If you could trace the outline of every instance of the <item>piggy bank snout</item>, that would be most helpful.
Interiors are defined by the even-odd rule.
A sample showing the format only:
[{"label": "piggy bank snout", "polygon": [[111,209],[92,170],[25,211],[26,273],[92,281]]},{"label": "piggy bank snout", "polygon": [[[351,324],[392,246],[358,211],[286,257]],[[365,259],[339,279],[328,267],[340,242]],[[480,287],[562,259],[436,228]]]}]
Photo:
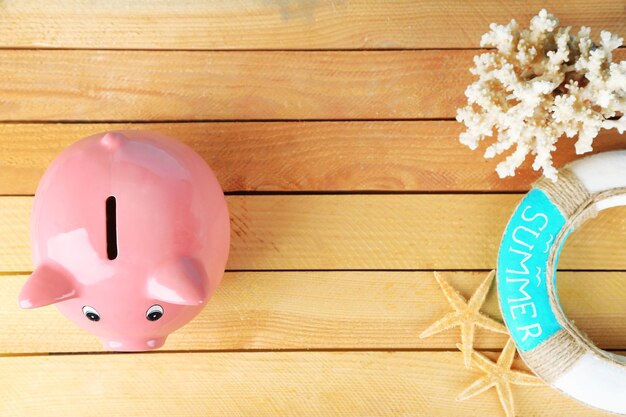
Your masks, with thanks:
[{"label": "piggy bank snout", "polygon": [[165,342],[167,335],[162,337],[158,337],[133,340],[123,340],[101,339],[104,348],[108,350],[133,352],[134,351],[145,351],[160,348]]}]

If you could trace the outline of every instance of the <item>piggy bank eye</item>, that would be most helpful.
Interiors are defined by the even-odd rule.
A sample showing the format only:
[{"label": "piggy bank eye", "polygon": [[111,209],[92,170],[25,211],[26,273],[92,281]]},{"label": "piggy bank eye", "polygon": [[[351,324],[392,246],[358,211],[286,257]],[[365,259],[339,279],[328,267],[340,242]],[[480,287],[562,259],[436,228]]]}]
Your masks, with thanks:
[{"label": "piggy bank eye", "polygon": [[155,321],[160,319],[163,315],[163,310],[162,306],[155,304],[156,305],[152,305],[147,311],[146,314],[146,318],[151,321]]},{"label": "piggy bank eye", "polygon": [[96,322],[100,320],[100,316],[98,312],[92,307],[88,306],[84,306],[82,309],[84,315],[90,320]]}]

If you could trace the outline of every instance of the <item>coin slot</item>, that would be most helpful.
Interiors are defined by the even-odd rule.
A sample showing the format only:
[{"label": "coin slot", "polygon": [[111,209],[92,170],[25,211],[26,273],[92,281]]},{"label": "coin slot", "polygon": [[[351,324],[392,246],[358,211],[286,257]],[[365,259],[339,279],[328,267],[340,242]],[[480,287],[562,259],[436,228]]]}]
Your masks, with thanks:
[{"label": "coin slot", "polygon": [[109,260],[115,260],[118,254],[117,237],[116,214],[116,198],[113,196],[109,196],[106,200],[106,227],[107,249],[107,255]]}]

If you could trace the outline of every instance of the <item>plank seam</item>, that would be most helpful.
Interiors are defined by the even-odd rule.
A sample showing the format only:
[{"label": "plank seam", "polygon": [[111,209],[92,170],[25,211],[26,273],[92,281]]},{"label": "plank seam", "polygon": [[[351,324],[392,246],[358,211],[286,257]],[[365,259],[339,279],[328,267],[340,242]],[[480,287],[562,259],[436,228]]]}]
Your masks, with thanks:
[{"label": "plank seam", "polygon": [[[116,52],[120,51],[143,52],[244,52],[406,52],[433,51],[492,51],[496,48],[470,47],[448,47],[418,48],[404,48],[400,47],[388,48],[282,48],[262,48],[258,49],[252,48],[230,48],[226,49],[204,48],[100,48],[78,47],[29,47],[1,46],[0,50],[5,51],[111,51]],[[625,47],[623,46],[616,49],[624,49]]]}]

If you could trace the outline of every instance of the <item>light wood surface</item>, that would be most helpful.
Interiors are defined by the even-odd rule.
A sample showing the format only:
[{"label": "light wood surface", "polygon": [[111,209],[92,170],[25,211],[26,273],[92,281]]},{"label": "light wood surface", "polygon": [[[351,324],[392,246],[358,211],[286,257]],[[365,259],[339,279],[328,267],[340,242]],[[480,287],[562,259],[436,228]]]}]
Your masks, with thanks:
[{"label": "light wood surface", "polygon": [[[461,353],[454,352],[248,352],[244,353],[179,353],[76,355],[0,358],[0,375],[11,375],[11,380],[0,380],[0,413],[4,416],[49,416],[50,406],[60,415],[69,417],[122,415],[132,417],[161,415],[226,416],[238,415],[263,416],[290,415],[307,416],[350,415],[366,416],[459,415],[498,416],[501,412],[494,390],[472,400],[457,403],[453,398],[482,374],[476,371],[463,369]],[[546,387],[515,387],[518,415],[564,416],[604,416]]]},{"label": "light wood surface", "polygon": [[[494,267],[501,234],[515,205],[537,176],[526,162],[515,179],[499,180],[494,172],[496,162],[457,143],[462,126],[453,120],[456,108],[465,102],[464,89],[473,80],[469,68],[490,22],[505,24],[513,17],[523,26],[544,6],[566,25],[591,25],[595,38],[603,28],[626,36],[626,6],[623,0],[575,1],[332,0],[149,0],[96,2],[85,0],[0,0],[0,416],[7,416],[343,416],[503,416],[494,390],[462,403],[454,398],[482,374],[465,368],[455,345],[459,340],[458,328],[422,340],[417,335],[450,309],[432,274],[436,269],[466,297],[470,297],[486,273]],[[16,296],[32,268],[28,238],[28,219],[37,182],[52,159],[73,141],[102,130],[151,129],[180,139],[201,154],[213,168],[228,195],[233,234],[231,254],[224,282],[201,315],[170,337],[161,351],[145,354],[105,354],[96,338],[76,328],[53,307],[19,310]],[[571,236],[560,259],[559,292],[566,314],[603,349],[626,350],[626,208],[608,210]],[[518,416],[603,416],[547,387],[531,388],[513,387]],[[478,330],[475,346],[494,360],[506,341],[503,336]],[[604,132],[594,141],[594,152],[626,148],[623,134]],[[576,159],[571,140],[563,138],[554,157],[557,166]],[[493,287],[482,310],[499,319],[499,308]],[[626,47],[615,53],[617,61],[626,59]]]},{"label": "light wood surface", "polygon": [[464,102],[463,91],[471,79],[468,68],[476,51],[362,51],[340,52],[292,51],[261,52],[255,51],[214,52],[154,51],[84,51],[0,50],[0,91],[4,92],[0,107],[0,120],[138,121],[145,120],[338,119],[438,118],[454,116],[455,109]]},{"label": "light wood surface", "polygon": [[[157,131],[180,139],[202,155],[215,172],[226,192],[279,191],[420,191],[470,191],[474,192],[507,191],[526,191],[539,174],[532,169],[530,160],[521,167],[517,175],[503,180],[494,172],[498,159],[485,161],[480,151],[474,152],[458,144],[458,135],[464,128],[454,121],[355,121],[349,122],[291,122],[129,123],[90,123],[82,124],[0,123],[0,189],[4,195],[23,195],[34,194],[38,181],[48,165],[63,149],[82,137],[108,130],[136,129]],[[619,149],[624,146],[623,139],[616,130],[604,130],[594,144],[594,152]],[[560,165],[580,157],[574,150],[574,141],[565,138],[559,142],[560,149],[555,158],[555,164]]]},{"label": "light wood surface", "polygon": [[[478,50],[360,51],[233,51],[229,52],[199,51],[96,51],[0,50],[0,91],[4,92],[0,105],[0,121],[137,121],[170,120],[365,119],[413,119],[454,118],[457,108],[465,103],[464,89],[472,80],[469,68]],[[626,58],[626,48],[615,53],[617,60]]]},{"label": "light wood surface", "polygon": [[62,1],[24,0],[6,0],[0,4],[3,20],[0,30],[0,47],[138,49],[324,49],[405,48],[462,48],[477,47],[481,36],[492,22],[506,25],[513,17],[524,26],[541,8],[546,7],[559,18],[564,25],[586,26],[625,33],[626,12],[622,0],[577,0],[565,2],[532,0],[494,1],[482,0],[467,2],[451,0],[384,0],[319,1],[219,0],[204,1],[182,0],[174,2],[163,0],[114,0],[103,2],[83,0]]},{"label": "light wood surface", "polygon": [[[333,271],[329,272],[228,272],[220,289],[198,317],[168,338],[165,350],[297,350],[326,349],[442,349],[453,350],[460,337],[458,329],[453,329],[426,339],[419,339],[418,334],[451,309],[437,285],[432,272],[390,272]],[[606,349],[626,349],[626,272],[560,272],[558,276],[560,297],[567,316],[598,345]],[[0,276],[0,316],[7,323],[0,335],[0,355],[8,353],[85,352],[101,351],[102,347],[97,339],[74,326],[53,307],[25,311],[18,308],[16,298],[27,275]],[[468,299],[487,272],[442,272],[445,278]],[[476,349],[501,349],[506,341],[505,336],[480,330],[477,335]],[[483,311],[501,320],[495,287],[489,294]]]},{"label": "light wood surface", "polygon": [[[521,195],[483,194],[447,194],[407,195],[253,195],[227,197],[231,217],[232,239],[228,268],[232,270],[400,269],[490,269],[495,267],[497,252],[503,230]],[[626,248],[622,243],[626,238],[626,229],[623,225],[626,206],[605,211],[578,230],[568,239],[559,263],[561,269],[626,269]],[[28,237],[28,226],[32,197],[0,197],[0,234],[5,237],[0,243],[0,270],[12,272],[32,270]]]}]

